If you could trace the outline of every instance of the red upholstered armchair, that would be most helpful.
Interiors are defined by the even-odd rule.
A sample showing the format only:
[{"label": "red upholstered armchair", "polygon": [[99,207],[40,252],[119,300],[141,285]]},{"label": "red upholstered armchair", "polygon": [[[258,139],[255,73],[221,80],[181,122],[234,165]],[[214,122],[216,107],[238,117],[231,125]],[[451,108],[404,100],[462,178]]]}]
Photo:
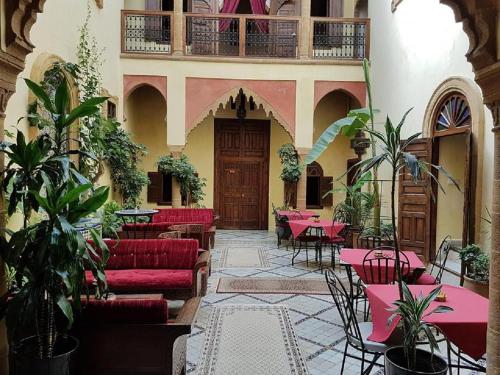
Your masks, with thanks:
[{"label": "red upholstered armchair", "polygon": [[185,374],[186,368],[186,349],[187,337],[195,320],[201,298],[192,298],[186,302],[176,317],[169,316],[167,302],[162,295],[138,295],[134,296],[117,296],[111,300],[90,300],[84,304],[81,315],[76,318],[73,334],[79,338],[80,342],[79,356],[77,366],[80,375],[107,375],[111,374],[132,375],[152,374],[173,375]]},{"label": "red upholstered armchair", "polygon": [[152,224],[145,223],[129,224],[122,225],[121,238],[157,238],[160,233],[167,232],[172,225],[185,224],[203,224],[204,228],[203,243],[199,243],[201,248],[208,250],[213,247],[216,229],[215,224],[218,218],[214,213],[213,209],[197,208],[170,208],[166,209],[159,209],[159,213],[153,216]]},{"label": "red upholstered armchair", "polygon": [[[188,298],[206,294],[206,272],[200,271],[208,266],[210,254],[206,252],[199,252],[198,241],[190,239],[151,239],[129,240],[105,240],[110,252],[110,257],[106,265],[105,270],[109,291],[118,294],[161,293],[168,299],[190,299]],[[87,285],[93,287],[94,281],[91,272],[87,271]]]}]

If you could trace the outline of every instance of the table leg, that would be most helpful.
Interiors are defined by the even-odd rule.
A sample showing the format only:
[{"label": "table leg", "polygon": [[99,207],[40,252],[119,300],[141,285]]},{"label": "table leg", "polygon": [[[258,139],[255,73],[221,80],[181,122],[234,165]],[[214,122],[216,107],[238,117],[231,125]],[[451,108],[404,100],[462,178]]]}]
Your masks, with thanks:
[{"label": "table leg", "polygon": [[137,216],[134,216],[134,239],[136,239],[137,229],[137,225],[136,227],[137,221]]},{"label": "table leg", "polygon": [[294,264],[294,262],[295,258],[299,255],[301,248],[300,250],[300,245],[298,251],[296,251],[296,242],[295,238],[292,237],[292,249],[293,253],[292,258],[292,267]]},{"label": "table leg", "polygon": [[[122,220],[125,226],[127,224],[126,221],[126,217],[124,216],[122,216]],[[129,231],[126,231],[127,239],[128,239],[130,238]]]}]

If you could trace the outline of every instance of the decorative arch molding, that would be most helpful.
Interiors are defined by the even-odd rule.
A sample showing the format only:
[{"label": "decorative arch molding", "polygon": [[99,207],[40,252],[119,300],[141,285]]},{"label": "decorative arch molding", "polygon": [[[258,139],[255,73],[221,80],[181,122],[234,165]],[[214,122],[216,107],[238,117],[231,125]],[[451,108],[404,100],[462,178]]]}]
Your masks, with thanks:
[{"label": "decorative arch molding", "polygon": [[423,137],[430,138],[434,137],[435,120],[442,107],[443,101],[452,95],[457,93],[462,95],[466,99],[470,109],[471,115],[472,145],[472,161],[475,165],[473,179],[472,183],[475,185],[474,194],[474,210],[473,215],[475,232],[474,230],[475,241],[478,242],[481,235],[481,222],[483,203],[482,204],[483,166],[484,153],[479,151],[484,149],[484,130],[485,114],[481,91],[474,82],[466,78],[457,76],[449,78],[440,84],[433,93],[425,111],[422,131]]},{"label": "decorative arch molding", "polygon": [[296,88],[295,81],[282,81],[242,80],[199,78],[186,78],[186,111],[185,116],[186,136],[199,124],[208,116],[215,113],[221,104],[227,103],[231,97],[236,98],[241,87],[248,96],[253,96],[255,102],[263,107],[267,115],[271,114],[277,120],[294,141],[295,135],[295,119],[296,97]]},{"label": "decorative arch molding", "polygon": [[327,95],[332,92],[337,91],[343,92],[355,99],[360,107],[364,107],[366,104],[366,85],[364,82],[342,81],[315,81],[314,86],[314,110],[320,101]]},{"label": "decorative arch molding", "polygon": [[125,103],[129,95],[138,88],[142,86],[150,86],[158,90],[164,99],[167,105],[167,76],[137,75],[124,75],[123,78],[124,95],[123,93],[124,103]]}]

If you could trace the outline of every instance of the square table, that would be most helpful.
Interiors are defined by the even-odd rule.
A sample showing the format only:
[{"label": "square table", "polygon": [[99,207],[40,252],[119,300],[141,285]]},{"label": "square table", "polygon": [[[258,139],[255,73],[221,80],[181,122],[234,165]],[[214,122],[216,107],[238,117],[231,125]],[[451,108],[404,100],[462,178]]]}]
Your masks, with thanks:
[{"label": "square table", "polygon": [[[432,314],[423,318],[426,322],[434,324],[446,335],[449,340],[465,353],[475,359],[479,359],[486,353],[486,343],[489,300],[467,289],[444,284],[441,289],[446,295],[446,302],[433,301],[429,307],[429,311],[440,305],[450,306],[454,311],[438,314]],[[398,285],[369,285],[366,289],[366,294],[370,303],[372,314],[373,330],[368,339],[372,341],[383,342],[387,340],[396,326],[399,320],[395,319],[391,325],[387,324],[388,319],[393,313],[387,309],[394,308],[393,303],[399,299]],[[410,291],[417,297],[420,293],[427,296],[436,286],[434,285],[408,285]]]},{"label": "square table", "polygon": [[[343,248],[340,253],[340,261],[352,267],[356,272],[363,282],[370,283],[370,280],[368,280],[364,270],[363,263],[365,256],[372,250],[368,249],[357,249]],[[416,269],[425,268],[425,266],[418,256],[414,252],[410,251],[403,251],[409,261],[410,273],[413,273]],[[391,265],[388,266],[389,270],[392,270]]]}]

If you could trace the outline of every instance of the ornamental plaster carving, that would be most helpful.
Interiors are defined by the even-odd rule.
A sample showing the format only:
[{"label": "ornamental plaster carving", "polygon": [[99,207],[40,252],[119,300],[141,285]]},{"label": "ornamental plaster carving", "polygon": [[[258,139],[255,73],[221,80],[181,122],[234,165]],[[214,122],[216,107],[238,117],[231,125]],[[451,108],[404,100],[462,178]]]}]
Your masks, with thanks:
[{"label": "ornamental plaster carving", "polygon": [[103,9],[104,5],[104,0],[95,0],[96,2],[96,4],[99,9]]}]

